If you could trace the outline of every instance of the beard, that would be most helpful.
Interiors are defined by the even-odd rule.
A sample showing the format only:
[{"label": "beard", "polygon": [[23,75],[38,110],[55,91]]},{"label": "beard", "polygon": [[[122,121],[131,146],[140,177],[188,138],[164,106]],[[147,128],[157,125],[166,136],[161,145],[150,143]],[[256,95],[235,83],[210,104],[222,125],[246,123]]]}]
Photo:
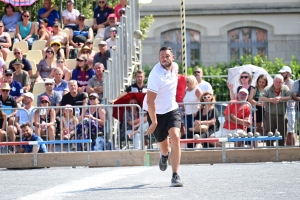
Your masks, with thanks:
[{"label": "beard", "polygon": [[169,63],[164,65],[162,63],[160,64],[164,67],[163,68],[167,69],[165,68],[170,68],[170,67],[172,64],[172,62]]}]

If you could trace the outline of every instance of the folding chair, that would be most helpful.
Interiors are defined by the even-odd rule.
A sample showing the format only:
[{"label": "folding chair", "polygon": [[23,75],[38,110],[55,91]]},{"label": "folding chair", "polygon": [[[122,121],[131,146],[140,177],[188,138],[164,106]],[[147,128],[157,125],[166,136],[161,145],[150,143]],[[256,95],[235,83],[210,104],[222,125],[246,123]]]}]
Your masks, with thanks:
[{"label": "folding chair", "polygon": [[14,53],[15,52],[11,51],[7,53],[6,61],[10,62],[15,59]]},{"label": "folding chair", "polygon": [[92,27],[93,25],[93,19],[85,19],[85,25],[89,27]]},{"label": "folding chair", "polygon": [[93,47],[97,47],[98,49],[98,46],[99,42],[103,40],[102,38],[95,38],[93,42]]},{"label": "folding chair", "polygon": [[75,69],[77,64],[77,63],[76,59],[68,59],[64,60],[66,61],[67,68],[71,70]]},{"label": "folding chair", "polygon": [[45,87],[44,82],[36,82],[33,87],[33,92],[31,93],[36,94],[40,94],[44,92],[45,92]]},{"label": "folding chair", "polygon": [[35,31],[35,35],[37,35],[38,29],[38,22],[32,22],[32,24],[34,27]]},{"label": "folding chair", "polygon": [[11,49],[13,49],[17,47],[21,49],[22,50],[22,54],[25,55],[27,54],[29,50],[28,49],[28,43],[25,41],[18,41],[20,42],[16,42],[13,44],[13,48]]},{"label": "folding chair", "polygon": [[43,50],[46,46],[47,41],[45,40],[36,40],[33,42],[32,49],[33,50]]},{"label": "folding chair", "polygon": [[39,61],[43,59],[42,52],[41,50],[30,50],[27,54],[26,58],[29,60],[32,60],[36,62],[37,63],[41,62]]},{"label": "folding chair", "polygon": [[30,63],[32,67],[32,74],[35,75],[37,70],[37,65],[35,61],[33,60],[29,60]]}]

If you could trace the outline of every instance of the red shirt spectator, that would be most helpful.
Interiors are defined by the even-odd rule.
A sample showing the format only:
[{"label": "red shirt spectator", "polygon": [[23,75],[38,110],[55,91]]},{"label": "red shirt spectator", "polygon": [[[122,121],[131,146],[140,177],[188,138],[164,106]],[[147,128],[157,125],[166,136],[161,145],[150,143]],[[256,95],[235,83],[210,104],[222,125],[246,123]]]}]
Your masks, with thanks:
[{"label": "red shirt spectator", "polygon": [[[248,104],[229,104],[226,108],[224,112],[224,115],[228,115],[232,114],[236,115],[236,117],[240,119],[244,119],[249,118],[250,114],[250,108]],[[230,122],[226,120],[224,124],[223,128],[231,130],[240,129],[244,129],[245,131],[247,127],[240,124],[236,124],[235,122]],[[238,102],[237,100],[233,100],[230,102]]]},{"label": "red shirt spectator", "polygon": [[183,99],[185,95],[186,87],[186,77],[183,75],[178,74],[178,83],[176,93],[176,102],[179,103],[183,102]]}]

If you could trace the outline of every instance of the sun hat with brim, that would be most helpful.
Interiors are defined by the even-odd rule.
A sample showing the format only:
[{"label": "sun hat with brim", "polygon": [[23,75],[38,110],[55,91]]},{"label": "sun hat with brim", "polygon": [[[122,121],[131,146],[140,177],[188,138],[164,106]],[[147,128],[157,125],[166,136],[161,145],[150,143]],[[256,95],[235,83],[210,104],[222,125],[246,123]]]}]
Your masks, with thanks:
[{"label": "sun hat with brim", "polygon": [[248,96],[249,93],[247,89],[243,88],[239,90],[239,93],[243,92],[247,94]]},{"label": "sun hat with brim", "polygon": [[40,102],[45,101],[47,101],[50,105],[50,101],[48,97],[48,96],[43,96],[40,98]]},{"label": "sun hat with brim", "polygon": [[288,73],[292,73],[291,68],[288,66],[284,66],[277,72],[281,73],[288,72]]},{"label": "sun hat with brim", "polygon": [[62,49],[62,44],[58,41],[54,41],[50,43],[50,47],[54,44],[58,44],[60,49],[61,47]]},{"label": "sun hat with brim", "polygon": [[2,83],[1,88],[1,90],[11,90],[11,88],[8,83]]},{"label": "sun hat with brim", "polygon": [[100,41],[98,45],[107,45],[106,41]]},{"label": "sun hat with brim", "polygon": [[31,92],[27,92],[22,95],[30,98],[33,100],[34,100],[34,96]]},{"label": "sun hat with brim", "polygon": [[65,109],[69,110],[73,110],[72,105],[68,104],[66,104],[65,107]]},{"label": "sun hat with brim", "polygon": [[81,56],[77,58],[77,60],[86,61],[88,60],[86,56],[82,55]]},{"label": "sun hat with brim", "polygon": [[87,39],[85,43],[89,43],[92,44],[93,42],[93,40],[89,39]]},{"label": "sun hat with brim", "polygon": [[48,78],[46,78],[44,82],[45,84],[48,83],[55,83],[54,79]]},{"label": "sun hat with brim", "polygon": [[97,93],[92,93],[88,96],[91,97],[97,97],[95,98],[99,99],[99,97]]},{"label": "sun hat with brim", "polygon": [[14,63],[12,64],[15,65],[23,65],[22,61],[17,59],[16,59]]},{"label": "sun hat with brim", "polygon": [[55,22],[53,25],[53,27],[56,26],[58,26],[59,28],[60,24],[59,22]]}]

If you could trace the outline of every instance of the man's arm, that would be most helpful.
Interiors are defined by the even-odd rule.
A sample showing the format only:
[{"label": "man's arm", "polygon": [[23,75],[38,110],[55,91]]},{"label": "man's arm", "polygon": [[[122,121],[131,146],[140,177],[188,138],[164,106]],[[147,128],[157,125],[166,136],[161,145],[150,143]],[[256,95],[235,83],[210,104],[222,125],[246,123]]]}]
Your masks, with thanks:
[{"label": "man's arm", "polygon": [[155,102],[156,96],[157,98],[157,93],[151,92],[153,91],[148,90],[147,92],[147,96],[148,112],[152,123],[151,124],[151,125],[148,130],[146,134],[146,135],[150,134],[154,132],[157,126],[156,108]]},{"label": "man's arm", "polygon": [[297,96],[297,92],[293,92],[292,95],[292,99],[296,101],[300,101],[300,97]]}]

